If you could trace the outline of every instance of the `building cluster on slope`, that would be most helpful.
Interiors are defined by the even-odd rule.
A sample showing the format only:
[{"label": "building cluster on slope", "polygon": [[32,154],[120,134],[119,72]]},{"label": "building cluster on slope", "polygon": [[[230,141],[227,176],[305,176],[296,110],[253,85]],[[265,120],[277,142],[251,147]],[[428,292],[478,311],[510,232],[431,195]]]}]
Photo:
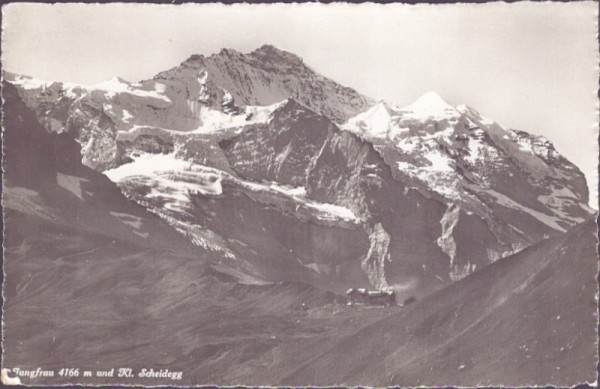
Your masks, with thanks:
[{"label": "building cluster on slope", "polygon": [[346,294],[347,298],[347,305],[352,306],[378,306],[383,307],[396,306],[397,302],[395,292],[390,290],[369,291],[363,288],[356,289],[352,288],[347,290]]}]

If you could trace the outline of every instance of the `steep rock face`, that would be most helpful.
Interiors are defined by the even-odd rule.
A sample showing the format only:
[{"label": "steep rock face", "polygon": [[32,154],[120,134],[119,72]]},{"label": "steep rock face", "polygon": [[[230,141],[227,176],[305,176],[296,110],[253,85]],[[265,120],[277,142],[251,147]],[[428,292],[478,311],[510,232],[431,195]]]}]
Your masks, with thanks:
[{"label": "steep rock face", "polygon": [[303,63],[302,59],[293,54],[278,49],[268,44],[248,54],[243,54],[231,49],[223,49],[220,53],[209,56],[194,55],[185,61],[180,66],[156,75],[155,80],[176,83],[182,86],[185,94],[190,101],[198,101],[216,108],[221,107],[225,96],[239,106],[252,105],[270,105],[291,97],[321,114],[337,122],[342,122],[367,108],[372,104],[372,100],[347,87],[342,86],[332,80],[318,74]]},{"label": "steep rock face", "polygon": [[305,186],[307,170],[310,163],[317,155],[326,139],[338,128],[326,118],[307,109],[293,100],[289,100],[285,105],[275,111],[272,119],[267,125],[246,130],[234,138],[224,141],[221,145],[231,166],[239,176],[257,181],[266,180],[294,186]]}]

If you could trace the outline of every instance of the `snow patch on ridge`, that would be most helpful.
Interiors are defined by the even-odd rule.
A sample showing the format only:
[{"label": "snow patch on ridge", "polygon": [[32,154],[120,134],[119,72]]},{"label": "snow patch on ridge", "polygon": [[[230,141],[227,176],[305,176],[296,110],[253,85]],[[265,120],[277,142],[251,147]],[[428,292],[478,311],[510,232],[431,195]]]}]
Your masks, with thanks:
[{"label": "snow patch on ridge", "polygon": [[88,182],[88,180],[80,177],[72,176],[61,173],[57,173],[56,177],[58,185],[69,191],[75,195],[81,200],[83,200],[83,192],[81,186],[81,182]]},{"label": "snow patch on ridge", "polygon": [[51,82],[44,81],[30,77],[20,75],[16,75],[9,81],[24,90],[44,89],[56,84],[60,85],[65,95],[71,98],[77,98],[86,93],[91,93],[95,91],[103,92],[107,98],[113,98],[118,95],[124,93],[143,98],[160,100],[164,103],[172,104],[172,101],[164,94],[166,91],[166,85],[156,82],[152,83],[153,90],[144,89],[143,85],[139,83],[131,83],[118,77],[115,77],[109,80],[101,82],[93,86],[69,83]]},{"label": "snow patch on ridge", "polygon": [[138,97],[156,99],[162,100],[167,103],[172,103],[170,99],[163,93],[166,91],[166,85],[156,82],[154,85],[154,90],[150,90],[140,89],[139,87],[135,87],[130,83],[118,77],[115,77],[111,79],[95,85],[93,89],[105,91],[108,97],[112,98],[121,93],[127,93]]},{"label": "snow patch on ridge", "polygon": [[126,122],[131,122],[133,118],[133,117],[129,111],[125,109],[122,110],[123,116],[123,121]]},{"label": "snow patch on ridge", "polygon": [[141,232],[142,226],[143,228],[142,218],[127,213],[115,212],[111,211],[110,214],[115,217],[121,222],[133,228],[133,232],[143,238],[147,238],[150,234],[147,232]]},{"label": "snow patch on ridge", "polygon": [[551,142],[544,137],[510,129],[507,131],[508,139],[514,142],[518,145],[520,150],[539,157],[545,161],[552,159],[557,159],[561,156],[554,148]]},{"label": "snow patch on ridge", "polygon": [[22,89],[27,91],[39,89],[43,90],[57,84],[60,85],[65,96],[74,99],[81,97],[82,93],[87,91],[91,88],[87,86],[70,83],[53,82],[45,81],[31,77],[20,75],[7,75],[6,78],[12,84]]},{"label": "snow patch on ridge", "polygon": [[275,111],[287,103],[287,100],[267,106],[246,106],[244,113],[234,115],[225,113],[219,110],[216,110],[209,107],[200,107],[199,117],[201,124],[197,129],[190,131],[186,131],[187,133],[208,134],[214,134],[227,131],[233,129],[237,129],[241,132],[245,126],[268,123],[272,118]]},{"label": "snow patch on ridge", "polygon": [[29,90],[43,88],[53,83],[44,81],[31,77],[19,75],[15,75],[15,77],[9,82],[20,87],[25,90]]},{"label": "snow patch on ridge", "polygon": [[279,193],[291,198],[313,212],[319,220],[334,221],[340,220],[358,224],[363,221],[353,211],[346,207],[334,204],[317,202],[306,197],[307,193],[305,187],[292,187],[280,184],[276,182],[264,183],[257,183],[234,178],[226,173],[222,173],[228,175],[231,180],[245,188],[252,191],[269,191]]},{"label": "snow patch on ridge", "polygon": [[233,97],[230,92],[224,89],[223,90],[224,94],[222,98],[222,105],[227,105],[233,103]]},{"label": "snow patch on ridge", "polygon": [[200,126],[192,130],[178,130],[146,125],[133,125],[130,129],[122,131],[124,133],[132,133],[147,128],[153,128],[173,134],[182,135],[187,134],[191,135],[195,134],[210,135],[214,135],[232,132],[239,135],[246,127],[269,123],[272,118],[275,111],[287,103],[287,99],[283,101],[269,106],[246,106],[244,113],[234,114],[230,114],[205,106],[199,108],[197,116],[201,123]]},{"label": "snow patch on ridge", "polygon": [[569,214],[569,208],[582,208],[590,214],[594,213],[585,204],[581,204],[580,196],[576,195],[573,191],[566,187],[554,187],[553,185],[551,194],[537,196],[538,201],[550,209],[564,221],[573,225],[584,222],[586,219],[579,217],[574,217]]},{"label": "snow patch on ridge", "polygon": [[361,221],[356,215],[353,211],[346,207],[338,205],[326,203],[322,203],[313,201],[307,201],[306,205],[310,208],[317,211],[321,216],[321,220],[342,220],[357,223]]},{"label": "snow patch on ridge", "polygon": [[455,170],[452,165],[453,165],[453,161],[442,153],[438,151],[431,150],[431,151],[423,156],[431,163],[431,167],[426,169],[435,172],[454,172]]}]

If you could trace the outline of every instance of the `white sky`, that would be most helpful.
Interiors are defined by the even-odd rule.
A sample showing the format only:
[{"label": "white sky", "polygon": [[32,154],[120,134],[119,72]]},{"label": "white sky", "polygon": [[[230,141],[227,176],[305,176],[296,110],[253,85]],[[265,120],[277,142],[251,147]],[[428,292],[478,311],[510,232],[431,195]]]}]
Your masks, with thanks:
[{"label": "white sky", "polygon": [[94,84],[117,75],[130,80],[144,79],[178,64],[194,53],[209,55],[225,47],[248,52],[266,43],[297,54],[315,70],[376,99],[384,99],[402,106],[408,104],[430,89],[436,91],[452,104],[466,103],[503,125],[543,135],[551,140],[559,151],[583,170],[591,186],[591,205],[597,208],[598,114],[597,87],[598,81],[597,4],[593,2],[525,2],[509,4],[498,2],[485,4],[421,5],[348,5],[344,4],[212,5],[87,4],[11,4],[3,7],[3,65],[6,70],[29,75],[42,79]]}]

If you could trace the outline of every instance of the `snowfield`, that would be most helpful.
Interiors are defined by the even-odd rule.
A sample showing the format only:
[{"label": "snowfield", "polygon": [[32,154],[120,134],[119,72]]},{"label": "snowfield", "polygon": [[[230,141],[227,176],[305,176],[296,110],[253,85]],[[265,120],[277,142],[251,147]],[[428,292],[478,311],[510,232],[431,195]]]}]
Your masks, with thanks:
[{"label": "snowfield", "polygon": [[134,84],[128,82],[118,77],[116,77],[95,85],[93,89],[101,90],[107,92],[107,96],[111,98],[115,97],[117,94],[124,93],[130,94],[138,97],[162,100],[167,103],[171,103],[171,100],[164,94],[166,90],[166,85],[156,82],[154,85],[154,90],[148,90],[142,89]]},{"label": "snowfield", "polygon": [[343,221],[358,224],[363,221],[349,208],[338,205],[318,202],[308,198],[304,187],[292,188],[275,182],[263,183],[252,182],[235,177],[228,173],[214,168],[196,164],[176,157],[177,152],[170,154],[152,154],[146,153],[133,157],[133,161],[113,169],[108,170],[103,173],[112,181],[118,184],[133,180],[144,183],[152,189],[144,197],[148,199],[160,199],[167,202],[163,206],[170,210],[178,212],[187,212],[191,205],[191,196],[195,193],[212,196],[217,196],[223,193],[222,181],[229,181],[253,192],[268,192],[284,196],[312,211],[313,215],[323,221]]},{"label": "snowfield", "polygon": [[232,129],[236,129],[241,132],[247,126],[259,124],[265,124],[269,122],[274,112],[287,103],[287,99],[278,103],[268,106],[246,106],[245,112],[235,115],[227,114],[221,111],[213,109],[209,107],[200,107],[199,118],[202,124],[196,129],[187,133],[210,134],[214,134],[227,131]]}]

